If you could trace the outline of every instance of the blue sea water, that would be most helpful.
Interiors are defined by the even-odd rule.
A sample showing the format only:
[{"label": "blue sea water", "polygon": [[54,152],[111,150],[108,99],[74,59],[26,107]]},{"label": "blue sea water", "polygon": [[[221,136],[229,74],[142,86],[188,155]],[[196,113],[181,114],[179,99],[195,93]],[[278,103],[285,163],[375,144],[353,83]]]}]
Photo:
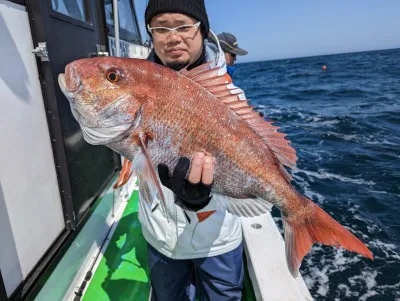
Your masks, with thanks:
[{"label": "blue sea water", "polygon": [[[294,178],[293,183],[299,191],[314,201],[362,240],[374,254],[376,261],[371,261],[348,251],[316,244],[302,262],[301,272],[315,300],[400,300],[400,49],[379,51],[239,64],[234,76],[234,82],[245,91],[250,103],[281,127],[280,131],[287,134],[298,154],[297,169],[292,172]],[[275,220],[281,225],[279,212],[274,210]],[[323,65],[327,65],[327,71],[322,70]]]}]

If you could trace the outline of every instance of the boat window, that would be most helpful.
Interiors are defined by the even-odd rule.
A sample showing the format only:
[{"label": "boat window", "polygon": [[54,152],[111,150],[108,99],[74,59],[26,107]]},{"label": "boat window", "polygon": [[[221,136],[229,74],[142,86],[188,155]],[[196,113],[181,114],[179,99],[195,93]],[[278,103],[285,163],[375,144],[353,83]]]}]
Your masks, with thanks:
[{"label": "boat window", "polygon": [[83,0],[52,0],[52,6],[53,10],[62,14],[81,21],[85,22],[90,23],[88,11],[88,8],[85,2],[87,1]]},{"label": "boat window", "polygon": [[[118,3],[119,18],[120,34],[120,38],[126,41],[141,44],[141,38],[138,27],[138,24],[134,7],[133,0],[120,0]],[[105,1],[105,8],[106,18],[109,35],[114,36],[114,27],[113,10],[112,1]]]}]

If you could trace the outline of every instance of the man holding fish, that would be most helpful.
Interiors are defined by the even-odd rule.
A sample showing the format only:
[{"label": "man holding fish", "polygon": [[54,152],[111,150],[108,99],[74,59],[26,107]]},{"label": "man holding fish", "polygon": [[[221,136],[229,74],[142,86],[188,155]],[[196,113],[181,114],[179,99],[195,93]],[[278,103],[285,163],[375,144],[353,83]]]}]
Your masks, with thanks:
[{"label": "man holding fish", "polygon": [[[153,211],[146,205],[140,207],[139,213],[144,235],[149,244],[150,275],[153,291],[153,300],[194,300],[196,286],[203,300],[240,300],[243,286],[243,252],[241,222],[239,218],[224,211],[217,211],[210,194],[212,185],[215,160],[211,155],[199,152],[192,158],[180,158],[170,179],[168,168],[164,165],[158,165],[158,171],[162,184],[173,190],[173,194],[165,192],[170,222],[174,225],[169,232],[164,230],[168,222],[166,216]],[[205,39],[209,33],[209,24],[205,6],[203,0],[178,0],[166,1],[150,0],[145,13],[145,19],[148,31],[152,38],[154,47],[148,59],[178,71],[184,68],[190,70],[210,61],[213,67],[221,67],[221,74],[226,72],[224,53],[217,41]]]},{"label": "man holding fish", "polygon": [[273,204],[281,211],[284,228],[286,259],[290,273],[296,278],[303,258],[315,242],[353,251],[372,259],[372,253],[364,244],[311,200],[298,193],[290,183],[292,178],[286,167],[295,168],[297,156],[285,134],[277,131],[278,127],[263,119],[248,103],[242,91],[232,85],[226,70],[224,55],[220,45],[208,41],[209,24],[203,0],[150,0],[144,17],[153,40],[154,50],[149,57],[150,61],[111,57],[84,59],[66,65],[65,74],[59,74],[59,86],[70,102],[72,113],[80,125],[86,142],[95,145],[105,145],[132,161],[132,167],[139,178],[139,216],[144,236],[148,243],[152,300],[195,300],[195,287],[203,300],[240,300],[243,283],[243,251],[240,216],[257,216],[267,212]]}]

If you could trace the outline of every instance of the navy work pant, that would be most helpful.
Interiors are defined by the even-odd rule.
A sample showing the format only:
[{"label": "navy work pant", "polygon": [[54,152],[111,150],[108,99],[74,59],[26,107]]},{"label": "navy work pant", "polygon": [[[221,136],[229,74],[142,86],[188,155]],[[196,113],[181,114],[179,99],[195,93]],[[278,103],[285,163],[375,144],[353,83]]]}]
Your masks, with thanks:
[{"label": "navy work pant", "polygon": [[171,259],[161,254],[148,243],[148,248],[150,272],[150,277],[152,288],[151,301],[195,301],[196,289],[201,301],[206,300],[216,301],[241,300],[244,278],[243,255],[243,244],[231,251],[221,255],[210,257],[196,259],[182,260],[177,260]]}]

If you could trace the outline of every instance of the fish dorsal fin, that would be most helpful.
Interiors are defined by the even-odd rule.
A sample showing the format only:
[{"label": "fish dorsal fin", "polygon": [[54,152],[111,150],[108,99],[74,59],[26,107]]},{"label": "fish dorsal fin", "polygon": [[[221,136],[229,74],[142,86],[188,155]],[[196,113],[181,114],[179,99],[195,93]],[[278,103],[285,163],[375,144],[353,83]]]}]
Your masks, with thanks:
[{"label": "fish dorsal fin", "polygon": [[194,68],[189,71],[186,67],[181,70],[180,69],[180,74],[181,73],[186,76],[190,78],[192,78],[198,74],[204,71],[210,70],[210,68],[209,68],[211,63],[209,62],[210,63],[205,63]]},{"label": "fish dorsal fin", "polygon": [[[181,74],[189,78],[204,88],[215,96],[219,100],[226,105],[241,118],[248,123],[251,128],[265,141],[267,146],[271,149],[281,164],[291,168],[295,168],[297,158],[295,150],[289,145],[290,141],[285,139],[286,134],[278,132],[279,127],[274,125],[269,121],[265,121],[248,103],[247,99],[244,99],[244,92],[231,84],[225,75],[219,75],[218,72],[221,69],[218,67],[210,69],[210,63],[206,63],[189,71],[185,69],[181,71]],[[285,178],[290,181],[291,178],[289,174],[285,172]]]}]

